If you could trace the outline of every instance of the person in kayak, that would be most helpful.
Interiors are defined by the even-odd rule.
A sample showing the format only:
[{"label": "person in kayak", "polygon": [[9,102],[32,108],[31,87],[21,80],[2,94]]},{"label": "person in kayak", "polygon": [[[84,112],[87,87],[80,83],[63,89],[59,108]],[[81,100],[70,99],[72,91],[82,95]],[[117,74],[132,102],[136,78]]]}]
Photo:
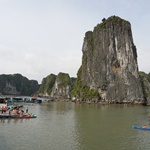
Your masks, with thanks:
[{"label": "person in kayak", "polygon": [[147,128],[147,126],[145,125],[143,125],[142,128]]}]

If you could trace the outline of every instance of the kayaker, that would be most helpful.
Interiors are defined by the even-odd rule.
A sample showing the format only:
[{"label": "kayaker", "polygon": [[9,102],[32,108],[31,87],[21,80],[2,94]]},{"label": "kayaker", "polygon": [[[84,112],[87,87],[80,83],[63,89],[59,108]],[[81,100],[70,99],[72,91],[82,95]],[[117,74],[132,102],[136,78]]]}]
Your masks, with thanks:
[{"label": "kayaker", "polygon": [[147,126],[145,125],[143,125],[142,128],[147,128]]}]

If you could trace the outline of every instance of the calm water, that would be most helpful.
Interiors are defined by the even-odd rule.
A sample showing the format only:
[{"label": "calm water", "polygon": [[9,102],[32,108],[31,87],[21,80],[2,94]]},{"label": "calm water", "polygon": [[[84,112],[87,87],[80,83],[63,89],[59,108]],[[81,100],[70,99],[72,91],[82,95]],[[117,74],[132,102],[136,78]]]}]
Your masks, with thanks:
[{"label": "calm water", "polygon": [[23,103],[25,109],[28,105],[29,112],[37,114],[37,118],[31,119],[0,119],[0,150],[32,150],[30,149],[39,150],[103,150],[150,150],[150,131],[145,131],[132,129],[132,125],[141,125],[145,124],[150,126],[150,122],[148,118],[150,114],[150,107],[134,106],[102,106],[98,104],[94,105],[94,104],[89,105],[87,104],[76,104],[69,102],[51,102],[53,103],[34,104],[34,105]]}]

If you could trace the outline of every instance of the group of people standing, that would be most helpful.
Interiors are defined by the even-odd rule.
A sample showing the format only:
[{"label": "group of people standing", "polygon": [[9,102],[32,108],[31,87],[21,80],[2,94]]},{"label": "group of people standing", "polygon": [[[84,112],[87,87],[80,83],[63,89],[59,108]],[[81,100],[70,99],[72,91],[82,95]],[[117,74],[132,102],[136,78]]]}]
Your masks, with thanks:
[{"label": "group of people standing", "polygon": [[17,107],[9,110],[9,114],[13,113],[12,112],[18,115],[20,114],[21,115],[25,114],[24,113],[28,114],[28,106],[25,111],[21,109],[20,111],[19,107]]},{"label": "group of people standing", "polygon": [[8,106],[2,106],[2,114],[7,112],[7,110],[10,116],[12,113],[15,114],[19,115],[19,114],[23,115],[24,113],[28,114],[28,106],[25,110],[25,111],[21,109],[20,111],[19,107],[9,108],[6,107]]}]

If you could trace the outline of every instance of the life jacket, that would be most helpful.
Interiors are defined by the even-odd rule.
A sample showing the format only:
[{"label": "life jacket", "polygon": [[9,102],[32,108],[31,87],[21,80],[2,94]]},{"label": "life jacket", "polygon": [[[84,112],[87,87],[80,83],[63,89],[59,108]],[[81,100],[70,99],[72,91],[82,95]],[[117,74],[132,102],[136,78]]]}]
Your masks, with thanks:
[{"label": "life jacket", "polygon": [[2,108],[3,111],[5,109],[3,105]]},{"label": "life jacket", "polygon": [[5,112],[7,109],[5,105],[3,109]]},{"label": "life jacket", "polygon": [[147,128],[146,124],[145,126],[141,127],[143,128]]}]

